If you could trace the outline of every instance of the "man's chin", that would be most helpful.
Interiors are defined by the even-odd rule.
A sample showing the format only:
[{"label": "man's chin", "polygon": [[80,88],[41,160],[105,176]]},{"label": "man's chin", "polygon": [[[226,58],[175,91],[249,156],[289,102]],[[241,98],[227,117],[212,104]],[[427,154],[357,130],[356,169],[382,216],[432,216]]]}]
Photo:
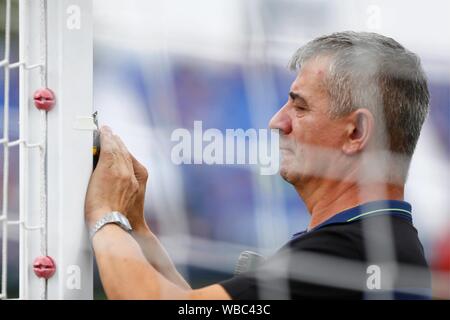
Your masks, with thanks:
[{"label": "man's chin", "polygon": [[295,186],[299,183],[300,183],[301,177],[298,171],[296,170],[292,170],[292,168],[290,168],[288,164],[283,164],[283,162],[280,166],[279,174],[285,181]]},{"label": "man's chin", "polygon": [[280,167],[279,173],[281,177],[285,180],[287,180],[287,171],[286,171],[281,168]]},{"label": "man's chin", "polygon": [[281,167],[279,171],[281,177],[286,181],[290,183],[292,183],[292,178],[290,174],[289,175],[289,170],[287,168],[283,167]]}]

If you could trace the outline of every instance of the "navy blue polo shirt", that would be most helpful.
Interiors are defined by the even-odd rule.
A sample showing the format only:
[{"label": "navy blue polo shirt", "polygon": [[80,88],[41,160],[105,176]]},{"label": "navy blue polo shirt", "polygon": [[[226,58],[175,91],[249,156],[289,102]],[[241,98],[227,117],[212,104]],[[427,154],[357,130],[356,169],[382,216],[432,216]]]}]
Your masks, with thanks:
[{"label": "navy blue polo shirt", "polygon": [[390,199],[365,203],[338,213],[314,228],[295,234],[289,242],[255,269],[220,283],[233,299],[428,299],[431,293],[431,283],[429,270],[417,232],[413,225],[410,203]]}]

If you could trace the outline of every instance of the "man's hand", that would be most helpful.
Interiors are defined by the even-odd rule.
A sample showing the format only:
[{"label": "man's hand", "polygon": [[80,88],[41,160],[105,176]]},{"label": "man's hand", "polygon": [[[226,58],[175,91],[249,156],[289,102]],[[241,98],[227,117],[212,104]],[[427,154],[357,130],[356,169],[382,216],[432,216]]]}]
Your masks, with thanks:
[{"label": "man's hand", "polygon": [[133,168],[133,159],[125,146],[119,137],[113,134],[110,128],[103,126],[100,131],[101,151],[98,164],[91,177],[88,188],[85,201],[85,217],[88,227],[92,227],[95,223],[107,213],[113,211],[118,211],[129,217],[137,205],[136,199],[141,190]]},{"label": "man's hand", "polygon": [[114,135],[108,127],[103,127],[100,131],[101,150],[98,164],[91,177],[85,201],[85,218],[89,228],[109,211],[118,211],[127,216],[134,230],[133,237],[115,225],[110,224],[104,227],[93,240],[92,244],[96,257],[102,283],[108,298],[121,299],[227,299],[231,298],[219,284],[196,290],[192,290],[189,285],[176,270],[167,253],[157,239],[151,232],[144,219],[144,198],[148,175],[147,171],[129,152],[119,137]]},{"label": "man's hand", "polygon": [[135,200],[134,204],[131,209],[127,217],[135,233],[141,234],[151,232],[145,220],[144,215],[144,206],[146,187],[147,182],[148,178],[148,172],[146,168],[140,163],[136,160],[134,156],[130,154],[132,161],[134,173],[136,179],[138,183],[138,189]]}]

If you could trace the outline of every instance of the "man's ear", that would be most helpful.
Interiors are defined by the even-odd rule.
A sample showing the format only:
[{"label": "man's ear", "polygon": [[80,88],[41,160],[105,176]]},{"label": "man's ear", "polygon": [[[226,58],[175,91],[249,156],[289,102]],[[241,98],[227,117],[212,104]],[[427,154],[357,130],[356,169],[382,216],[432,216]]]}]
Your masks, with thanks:
[{"label": "man's ear", "polygon": [[374,133],[374,128],[375,122],[373,114],[367,109],[362,108],[354,111],[347,116],[346,135],[346,139],[343,148],[344,153],[350,155],[355,154],[361,151],[366,148],[368,144]]}]

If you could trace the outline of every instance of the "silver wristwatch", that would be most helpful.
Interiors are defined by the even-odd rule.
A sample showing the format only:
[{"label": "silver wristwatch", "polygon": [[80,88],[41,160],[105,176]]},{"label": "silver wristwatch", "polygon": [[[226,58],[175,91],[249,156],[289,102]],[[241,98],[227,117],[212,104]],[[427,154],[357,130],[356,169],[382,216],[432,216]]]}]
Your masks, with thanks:
[{"label": "silver wristwatch", "polygon": [[116,224],[126,231],[131,233],[132,229],[132,228],[127,218],[121,213],[117,211],[113,211],[104,215],[101,219],[98,220],[94,226],[90,231],[90,239],[92,240],[93,237],[97,231],[107,224],[112,223]]}]

